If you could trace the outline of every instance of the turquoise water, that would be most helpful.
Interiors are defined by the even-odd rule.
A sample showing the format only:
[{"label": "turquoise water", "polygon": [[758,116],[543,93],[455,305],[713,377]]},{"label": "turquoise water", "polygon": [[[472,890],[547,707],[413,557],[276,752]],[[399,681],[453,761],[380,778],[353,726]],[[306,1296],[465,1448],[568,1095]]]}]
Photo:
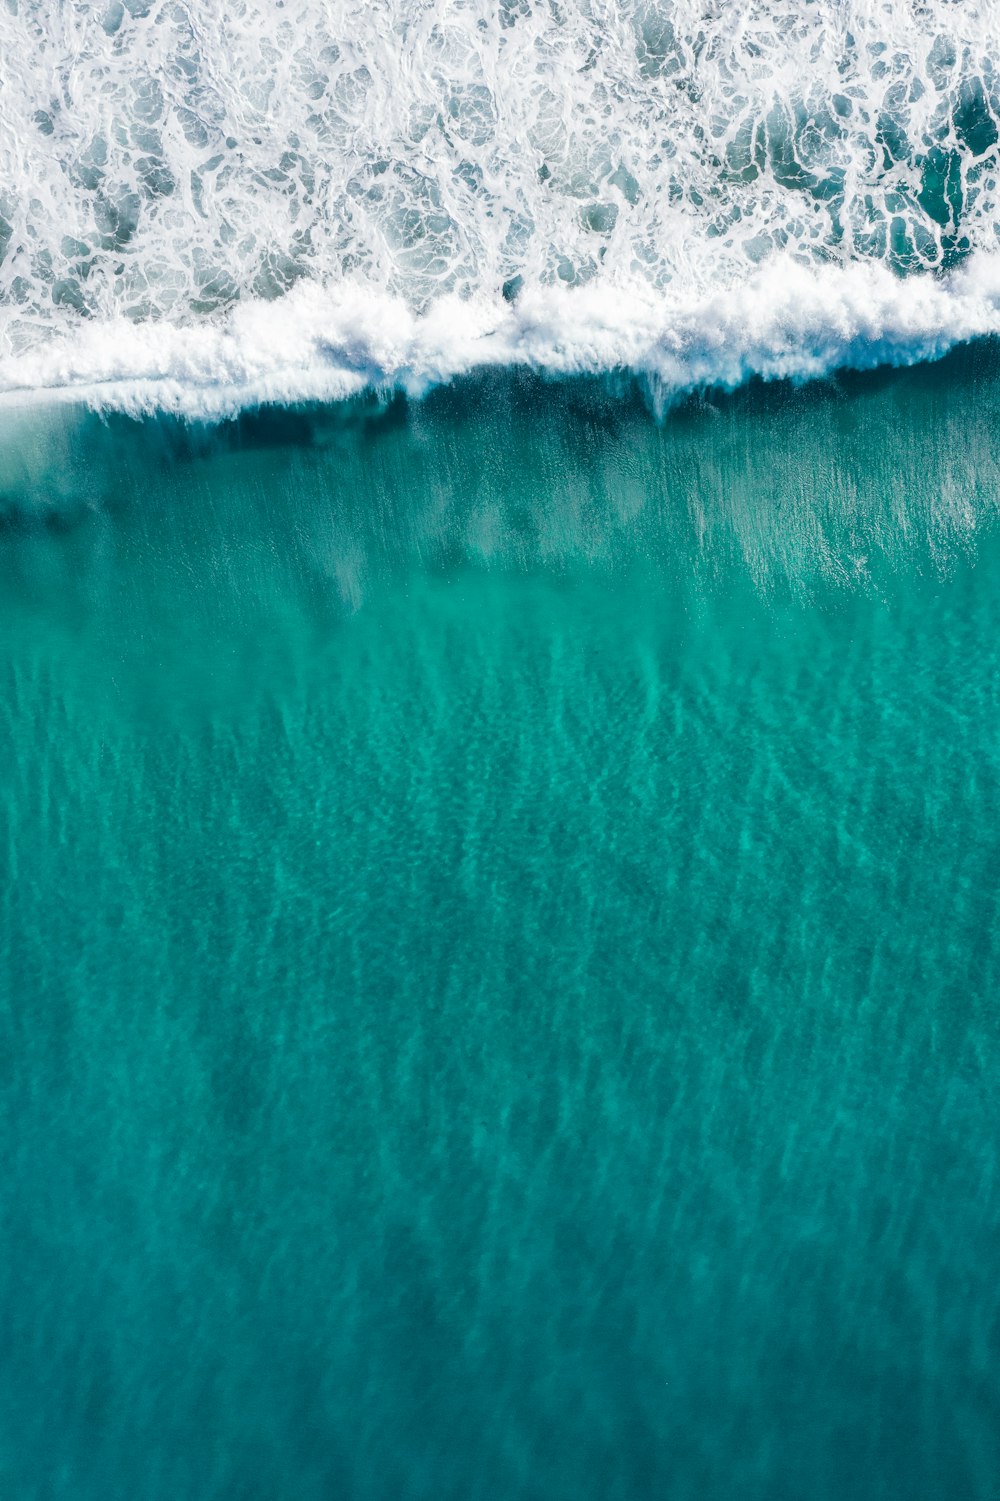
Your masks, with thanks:
[{"label": "turquoise water", "polygon": [[1000,766],[1000,477],[995,444],[1000,358],[980,347],[929,369],[689,404],[658,425],[633,389],[495,377],[406,402],[262,415],[216,431],[58,413],[7,418],[0,459],[0,845],[3,873],[0,937],[0,1485],[17,1500],[573,1498],[994,1498],[1000,1491],[1000,1191],[998,1185]]}]

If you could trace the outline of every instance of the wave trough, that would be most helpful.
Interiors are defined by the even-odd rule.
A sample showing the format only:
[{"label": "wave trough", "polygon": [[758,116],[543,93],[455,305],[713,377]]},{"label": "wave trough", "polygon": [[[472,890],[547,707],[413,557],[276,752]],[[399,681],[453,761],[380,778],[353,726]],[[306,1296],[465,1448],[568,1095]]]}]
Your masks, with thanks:
[{"label": "wave trough", "polygon": [[0,400],[64,393],[105,405],[215,415],[261,401],[342,397],[370,383],[422,387],[479,365],[522,362],[550,372],[631,368],[665,393],[702,384],[736,385],[750,374],[807,378],[839,365],[901,364],[938,355],[957,341],[1000,331],[1000,74],[989,6],[889,0],[649,3],[645,0],[477,0],[233,1],[193,8],[179,0],[110,0],[106,7],[8,0],[0,13],[0,181]]}]

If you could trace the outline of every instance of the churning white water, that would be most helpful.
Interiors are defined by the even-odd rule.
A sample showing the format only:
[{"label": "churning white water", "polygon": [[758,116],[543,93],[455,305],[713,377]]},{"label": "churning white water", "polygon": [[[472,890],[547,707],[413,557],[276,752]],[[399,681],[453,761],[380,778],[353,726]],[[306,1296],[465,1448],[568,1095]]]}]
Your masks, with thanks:
[{"label": "churning white water", "polygon": [[484,363],[523,361],[548,370],[635,368],[670,390],[703,382],[736,383],[750,374],[809,376],[835,365],[923,359],[968,336],[1000,330],[1000,11],[991,3],[900,0],[373,0],[2,0],[0,14],[0,395],[61,391],[108,403],[217,413],[252,400],[341,395],[373,381],[423,385]]}]

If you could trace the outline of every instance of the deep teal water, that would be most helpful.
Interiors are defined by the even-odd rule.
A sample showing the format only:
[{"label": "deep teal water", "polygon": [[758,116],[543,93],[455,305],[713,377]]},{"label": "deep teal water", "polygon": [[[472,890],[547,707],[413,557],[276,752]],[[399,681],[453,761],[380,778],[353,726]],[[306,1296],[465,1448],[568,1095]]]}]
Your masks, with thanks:
[{"label": "deep teal water", "polygon": [[214,432],[61,413],[6,419],[0,452],[0,852],[0,1488],[17,1501],[565,1498],[988,1499],[1000,1495],[1000,1086],[998,357],[979,348],[926,370],[692,404],[657,425],[633,390],[495,378],[406,404],[265,415]]}]

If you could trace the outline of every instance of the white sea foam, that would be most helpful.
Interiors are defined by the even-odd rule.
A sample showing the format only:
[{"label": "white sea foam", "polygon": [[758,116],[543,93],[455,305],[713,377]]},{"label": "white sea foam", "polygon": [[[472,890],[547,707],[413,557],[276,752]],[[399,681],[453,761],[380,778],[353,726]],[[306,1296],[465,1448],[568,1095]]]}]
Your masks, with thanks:
[{"label": "white sea foam", "polygon": [[298,286],[278,301],[239,304],[226,319],[181,327],[165,322],[96,321],[23,354],[0,359],[0,390],[6,403],[38,400],[40,393],[135,411],[162,409],[193,417],[223,416],[257,403],[341,399],[370,386],[400,386],[414,393],[481,367],[521,364],[553,375],[626,369],[646,377],[660,398],[705,384],[733,388],[752,375],[804,380],[843,366],[858,369],[936,358],[960,341],[1000,332],[1000,258],[972,261],[943,281],[899,278],[881,266],[859,264],[815,271],[793,264],[769,266],[739,288],[707,296],[695,304],[598,285],[575,290],[544,288],[525,294],[515,308],[485,299],[443,298],[416,316],[403,299],[357,287]]},{"label": "white sea foam", "polygon": [[420,388],[483,364],[524,363],[553,373],[631,367],[666,393],[700,383],[735,385],[752,373],[805,378],[833,367],[924,359],[1000,326],[1000,34],[993,5],[910,0],[499,0],[142,0],[3,0],[0,28],[0,401],[69,394],[103,404],[217,415],[256,401],[343,397],[372,382]]}]

